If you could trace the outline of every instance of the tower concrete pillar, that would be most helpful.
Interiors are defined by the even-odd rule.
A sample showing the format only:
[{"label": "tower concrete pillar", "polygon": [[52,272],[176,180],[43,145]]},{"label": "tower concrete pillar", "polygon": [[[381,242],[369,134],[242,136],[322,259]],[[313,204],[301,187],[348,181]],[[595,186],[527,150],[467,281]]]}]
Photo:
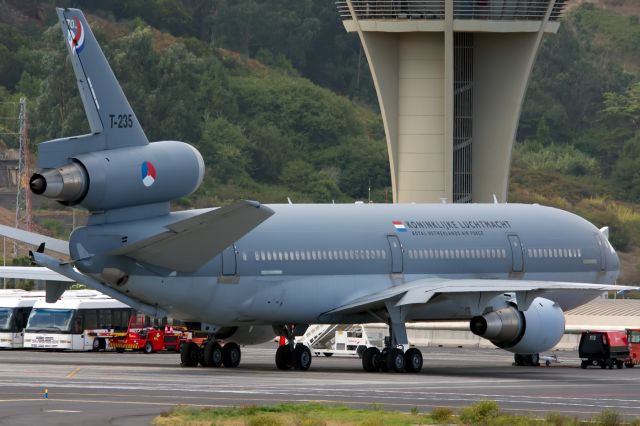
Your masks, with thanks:
[{"label": "tower concrete pillar", "polygon": [[506,201],[511,153],[526,87],[543,34],[557,32],[565,0],[344,0],[336,2],[346,30],[358,34],[368,61],[378,98],[387,140],[394,202],[438,202],[443,198],[456,202],[489,202],[494,194],[502,201]]}]

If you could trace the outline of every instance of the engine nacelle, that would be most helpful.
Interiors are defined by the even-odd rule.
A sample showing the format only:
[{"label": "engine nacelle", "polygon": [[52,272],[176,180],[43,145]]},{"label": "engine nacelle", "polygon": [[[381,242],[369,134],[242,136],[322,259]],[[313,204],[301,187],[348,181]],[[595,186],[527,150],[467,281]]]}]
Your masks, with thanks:
[{"label": "engine nacelle", "polygon": [[470,329],[474,334],[487,339],[500,348],[519,354],[530,354],[539,353],[553,348],[560,340],[564,334],[565,322],[563,311],[555,302],[538,296],[524,312],[518,311],[516,307],[510,304],[504,307],[480,316],[473,317],[470,322]]},{"label": "engine nacelle", "polygon": [[33,193],[56,200],[65,205],[78,205],[92,211],[108,210],[139,205],[166,202],[188,195],[197,189],[204,177],[204,162],[199,152],[189,144],[173,141],[162,141],[146,145],[84,153],[72,156],[70,163],[54,169],[46,169],[33,175],[30,180],[30,187]]}]

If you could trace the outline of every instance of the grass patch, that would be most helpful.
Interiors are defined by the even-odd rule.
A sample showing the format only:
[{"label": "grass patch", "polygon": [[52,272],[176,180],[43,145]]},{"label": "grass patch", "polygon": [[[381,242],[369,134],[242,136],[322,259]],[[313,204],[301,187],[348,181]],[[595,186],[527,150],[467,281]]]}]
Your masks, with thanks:
[{"label": "grass patch", "polygon": [[433,424],[431,417],[425,414],[387,411],[379,404],[374,404],[368,409],[355,409],[340,405],[332,406],[317,404],[280,404],[271,406],[254,406],[212,409],[197,409],[189,407],[179,406],[154,419],[153,426],[167,426],[180,425],[191,426],[220,425],[275,426],[284,425],[306,426],[343,425],[366,426]]},{"label": "grass patch", "polygon": [[452,409],[447,407],[437,407],[432,409],[430,414],[420,414],[417,408],[408,413],[384,410],[381,404],[373,404],[367,409],[355,409],[343,405],[297,404],[289,403],[267,406],[254,406],[208,409],[198,409],[190,407],[179,406],[161,414],[151,423],[156,426],[203,426],[207,425],[234,426],[335,426],[339,425],[358,426],[434,425],[438,424],[457,425],[526,426],[566,426],[599,425],[606,426],[629,425],[640,425],[640,419],[628,422],[618,413],[612,410],[604,410],[592,419],[582,420],[551,411],[543,420],[532,415],[512,415],[501,410],[496,401],[484,400],[461,409],[459,416],[455,415]]}]

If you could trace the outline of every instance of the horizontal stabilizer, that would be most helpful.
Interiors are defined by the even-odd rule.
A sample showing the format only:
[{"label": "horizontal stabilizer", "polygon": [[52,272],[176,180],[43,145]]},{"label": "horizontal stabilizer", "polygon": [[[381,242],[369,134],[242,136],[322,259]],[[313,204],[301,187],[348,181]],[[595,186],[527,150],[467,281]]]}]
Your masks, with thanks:
[{"label": "horizontal stabilizer", "polygon": [[57,273],[45,267],[11,266],[0,266],[0,278],[22,279],[26,280],[47,281],[73,282],[75,281],[63,275]]},{"label": "horizontal stabilizer", "polygon": [[124,247],[109,253],[109,255],[123,255],[145,263],[181,272],[194,272],[225,249],[268,218],[275,212],[269,208],[254,201],[244,201],[232,205],[220,208],[168,225],[166,231]]},{"label": "horizontal stabilizer", "polygon": [[54,252],[68,256],[69,256],[69,245],[67,241],[61,240],[35,233],[18,229],[4,225],[0,225],[0,235],[4,236],[8,238],[32,245],[38,247],[41,243],[45,243],[45,248]]}]

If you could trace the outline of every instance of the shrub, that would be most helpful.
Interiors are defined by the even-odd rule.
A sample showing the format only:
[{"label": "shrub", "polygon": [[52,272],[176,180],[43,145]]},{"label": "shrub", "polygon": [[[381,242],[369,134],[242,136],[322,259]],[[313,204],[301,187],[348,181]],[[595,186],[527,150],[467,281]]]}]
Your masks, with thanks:
[{"label": "shrub", "polygon": [[444,423],[448,422],[453,415],[453,411],[448,407],[436,407],[432,409],[430,414],[432,419],[437,423]]},{"label": "shrub", "polygon": [[573,426],[579,424],[579,420],[574,417],[570,417],[556,412],[548,413],[545,419],[546,423],[551,426]]},{"label": "shrub", "polygon": [[476,425],[479,424],[491,424],[493,419],[494,419],[500,415],[500,409],[498,404],[496,401],[488,400],[482,400],[468,407],[462,409],[460,413],[460,419],[463,423]]},{"label": "shrub", "polygon": [[617,426],[623,424],[623,419],[621,415],[615,411],[610,409],[605,409],[598,415],[593,419],[594,423],[599,426]]}]

